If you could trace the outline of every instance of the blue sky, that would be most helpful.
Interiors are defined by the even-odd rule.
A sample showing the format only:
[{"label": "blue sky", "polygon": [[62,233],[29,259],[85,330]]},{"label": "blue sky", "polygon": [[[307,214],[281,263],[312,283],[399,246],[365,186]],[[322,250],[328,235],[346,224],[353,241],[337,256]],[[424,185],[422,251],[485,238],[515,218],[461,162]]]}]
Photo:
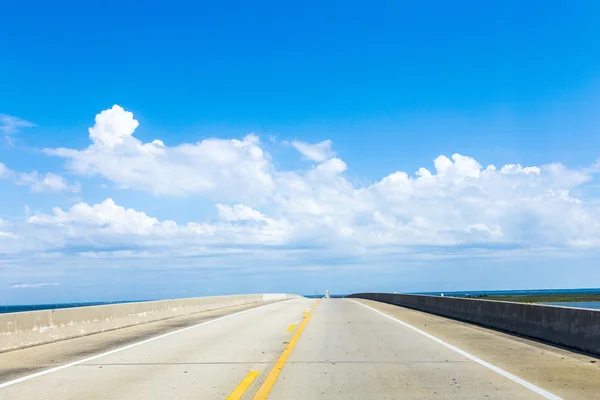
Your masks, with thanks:
[{"label": "blue sky", "polygon": [[[122,1],[97,3],[28,1],[2,5],[0,54],[0,302],[29,302],[161,297],[254,291],[455,290],[545,287],[600,286],[596,249],[600,241],[600,190],[598,186],[600,131],[600,5],[597,1],[407,2],[305,2],[293,5],[276,2],[172,2],[161,4]],[[432,176],[414,175],[424,167]]]}]

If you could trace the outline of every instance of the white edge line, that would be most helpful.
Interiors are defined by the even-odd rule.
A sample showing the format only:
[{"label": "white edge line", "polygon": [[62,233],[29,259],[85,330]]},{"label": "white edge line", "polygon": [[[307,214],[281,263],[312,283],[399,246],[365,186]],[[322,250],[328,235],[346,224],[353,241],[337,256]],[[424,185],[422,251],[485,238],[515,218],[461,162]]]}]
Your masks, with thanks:
[{"label": "white edge line", "polygon": [[245,310],[213,319],[194,325],[183,328],[134,343],[118,348],[86,358],[52,368],[28,375],[9,381],[0,384],[0,389],[26,381],[35,378],[55,372],[107,356],[119,352],[148,343],[160,339],[202,326],[209,324],[228,318],[256,310],[279,303],[280,302],[275,302]]},{"label": "white edge line", "polygon": [[533,384],[512,374],[469,353],[413,326],[360,302],[353,300],[352,301],[388,318],[430,339],[467,358],[503,376],[519,384],[549,400],[563,400],[563,399]]}]

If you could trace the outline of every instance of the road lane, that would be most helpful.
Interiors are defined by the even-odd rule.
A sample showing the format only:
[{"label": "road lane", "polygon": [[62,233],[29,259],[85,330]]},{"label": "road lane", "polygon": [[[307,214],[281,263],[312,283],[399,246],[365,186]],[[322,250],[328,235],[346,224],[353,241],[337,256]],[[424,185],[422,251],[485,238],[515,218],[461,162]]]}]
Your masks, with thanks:
[{"label": "road lane", "polygon": [[495,399],[541,399],[540,395],[415,332],[348,299],[322,301],[271,392],[270,399],[279,400],[326,399]]},{"label": "road lane", "polygon": [[299,299],[276,303],[195,328],[46,375],[0,389],[0,396],[3,400],[26,399],[162,399],[170,398],[185,399],[224,399],[237,387],[250,371],[260,371],[259,377],[249,387],[258,386],[283,349],[291,334],[285,331],[291,325],[302,320],[302,313],[310,308],[314,300]]}]

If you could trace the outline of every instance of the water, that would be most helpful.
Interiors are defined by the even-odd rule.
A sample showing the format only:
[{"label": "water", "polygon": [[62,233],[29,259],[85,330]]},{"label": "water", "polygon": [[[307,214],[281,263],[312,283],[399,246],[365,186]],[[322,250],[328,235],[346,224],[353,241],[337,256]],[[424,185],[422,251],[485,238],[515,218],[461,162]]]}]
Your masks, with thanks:
[{"label": "water", "polygon": [[25,305],[10,305],[0,306],[0,314],[5,313],[25,312],[29,311],[33,311],[46,310],[79,307],[94,306],[112,304],[127,303],[133,301],[115,301],[111,302],[91,302],[71,303],[49,304]]},{"label": "water", "polygon": [[550,303],[540,303],[538,304],[551,305],[569,307],[583,308],[596,309],[600,310],[600,302],[552,302]]}]

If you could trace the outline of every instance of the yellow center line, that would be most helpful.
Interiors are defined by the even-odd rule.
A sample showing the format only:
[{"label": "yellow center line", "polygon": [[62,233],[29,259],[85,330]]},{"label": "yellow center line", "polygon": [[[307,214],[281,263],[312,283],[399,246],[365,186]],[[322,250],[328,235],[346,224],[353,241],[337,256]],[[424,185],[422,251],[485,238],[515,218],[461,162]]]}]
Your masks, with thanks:
[{"label": "yellow center line", "polygon": [[240,383],[231,393],[225,400],[239,400],[260,373],[260,371],[253,370],[249,372],[246,376]]},{"label": "yellow center line", "polygon": [[253,400],[266,400],[286,362],[296,344],[308,321],[312,315],[316,304],[306,316],[291,339],[289,343],[285,348],[253,398]]},{"label": "yellow center line", "polygon": [[296,324],[291,324],[287,329],[286,331],[288,332],[292,332],[296,326]]}]

